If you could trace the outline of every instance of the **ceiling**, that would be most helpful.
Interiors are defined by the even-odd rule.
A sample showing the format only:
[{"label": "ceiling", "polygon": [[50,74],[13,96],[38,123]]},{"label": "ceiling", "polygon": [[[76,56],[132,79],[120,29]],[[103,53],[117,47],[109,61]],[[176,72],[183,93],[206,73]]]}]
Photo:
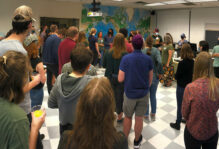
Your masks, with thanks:
[{"label": "ceiling", "polygon": [[[96,2],[101,2],[101,5],[105,5],[129,7],[139,8],[143,8],[151,10],[164,9],[175,9],[190,8],[211,7],[219,7],[219,1],[211,2],[197,2],[193,3],[177,4],[173,4],[158,6],[143,6],[146,4],[157,3],[161,3],[169,1],[183,1],[181,0],[125,0],[121,1],[105,0],[96,0]],[[75,2],[84,4],[88,4],[92,3],[93,0],[55,0],[58,1],[62,1]],[[184,1],[188,1],[190,0],[186,0]],[[186,4],[188,5],[185,5]]]}]

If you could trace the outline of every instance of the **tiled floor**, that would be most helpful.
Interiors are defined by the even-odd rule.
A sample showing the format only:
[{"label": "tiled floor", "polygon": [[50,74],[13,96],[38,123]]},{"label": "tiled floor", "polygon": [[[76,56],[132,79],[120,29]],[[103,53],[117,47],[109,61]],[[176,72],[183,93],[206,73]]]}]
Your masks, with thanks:
[{"label": "tiled floor", "polygon": [[[144,149],[181,149],[185,148],[184,143],[183,133],[185,126],[184,124],[181,124],[181,130],[179,131],[170,128],[169,123],[175,121],[176,111],[176,83],[174,83],[172,87],[164,87],[159,85],[157,93],[157,108],[156,121],[152,122],[144,121],[143,130],[142,134],[144,139],[143,140],[141,148]],[[45,135],[45,139],[43,140],[44,148],[47,149],[57,149],[59,141],[59,127],[58,110],[49,109],[47,105],[48,94],[46,86],[44,90],[45,95],[43,105],[46,108],[47,116],[44,124],[40,131]],[[134,133],[133,129],[134,127],[133,125],[129,138],[129,145],[130,149],[134,148],[133,147]],[[98,77],[103,76],[104,70],[100,69],[98,72]],[[118,130],[122,130],[122,126],[118,125]],[[134,120],[133,123],[134,125]]]}]

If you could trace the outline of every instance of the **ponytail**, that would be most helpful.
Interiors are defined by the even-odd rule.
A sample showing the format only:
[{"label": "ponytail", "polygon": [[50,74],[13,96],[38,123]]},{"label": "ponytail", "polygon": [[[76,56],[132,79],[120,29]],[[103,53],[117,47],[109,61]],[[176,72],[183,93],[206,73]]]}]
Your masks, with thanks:
[{"label": "ponytail", "polygon": [[0,81],[1,83],[6,81],[6,80],[8,77],[8,75],[6,71],[5,70],[6,67],[5,66],[7,63],[7,57],[6,56],[2,56],[1,58],[0,56]]},{"label": "ponytail", "polygon": [[145,42],[146,42],[147,48],[148,46],[147,55],[149,55],[150,57],[152,49],[153,45],[153,38],[150,36],[148,36]]}]

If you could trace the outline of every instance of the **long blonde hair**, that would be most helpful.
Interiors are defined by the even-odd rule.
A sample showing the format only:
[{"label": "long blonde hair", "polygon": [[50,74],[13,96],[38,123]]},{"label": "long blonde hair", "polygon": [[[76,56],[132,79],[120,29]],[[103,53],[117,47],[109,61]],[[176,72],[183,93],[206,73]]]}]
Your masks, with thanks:
[{"label": "long blonde hair", "polygon": [[216,80],[217,80],[214,74],[213,64],[213,60],[211,58],[210,54],[206,52],[201,52],[197,57],[195,61],[194,66],[193,81],[194,81],[200,78],[209,78],[209,98],[213,100],[214,102],[216,99],[216,95],[218,95],[217,90],[217,85]]},{"label": "long blonde hair", "polygon": [[122,54],[122,53],[126,51],[125,39],[123,34],[119,33],[118,32],[114,38],[113,42],[113,46],[111,50],[112,52],[113,50],[113,55],[112,53],[113,58],[117,59],[121,58]]}]

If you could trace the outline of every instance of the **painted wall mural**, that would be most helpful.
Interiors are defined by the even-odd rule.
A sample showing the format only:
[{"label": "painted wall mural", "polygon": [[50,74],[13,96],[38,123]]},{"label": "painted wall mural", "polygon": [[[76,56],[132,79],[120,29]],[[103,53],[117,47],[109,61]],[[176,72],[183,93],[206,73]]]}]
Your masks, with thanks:
[{"label": "painted wall mural", "polygon": [[83,30],[87,32],[89,32],[92,27],[96,28],[98,32],[102,31],[104,36],[105,35],[106,35],[109,28],[112,28],[114,31],[114,33],[118,32],[120,28],[127,28],[129,32],[133,30],[139,30],[144,37],[145,37],[149,34],[150,24],[150,12],[146,10],[142,9],[128,8],[124,8],[112,6],[100,6],[100,8],[103,14],[103,16],[99,17],[87,17],[87,14],[92,5],[83,5],[82,13],[81,26],[81,30]]}]

